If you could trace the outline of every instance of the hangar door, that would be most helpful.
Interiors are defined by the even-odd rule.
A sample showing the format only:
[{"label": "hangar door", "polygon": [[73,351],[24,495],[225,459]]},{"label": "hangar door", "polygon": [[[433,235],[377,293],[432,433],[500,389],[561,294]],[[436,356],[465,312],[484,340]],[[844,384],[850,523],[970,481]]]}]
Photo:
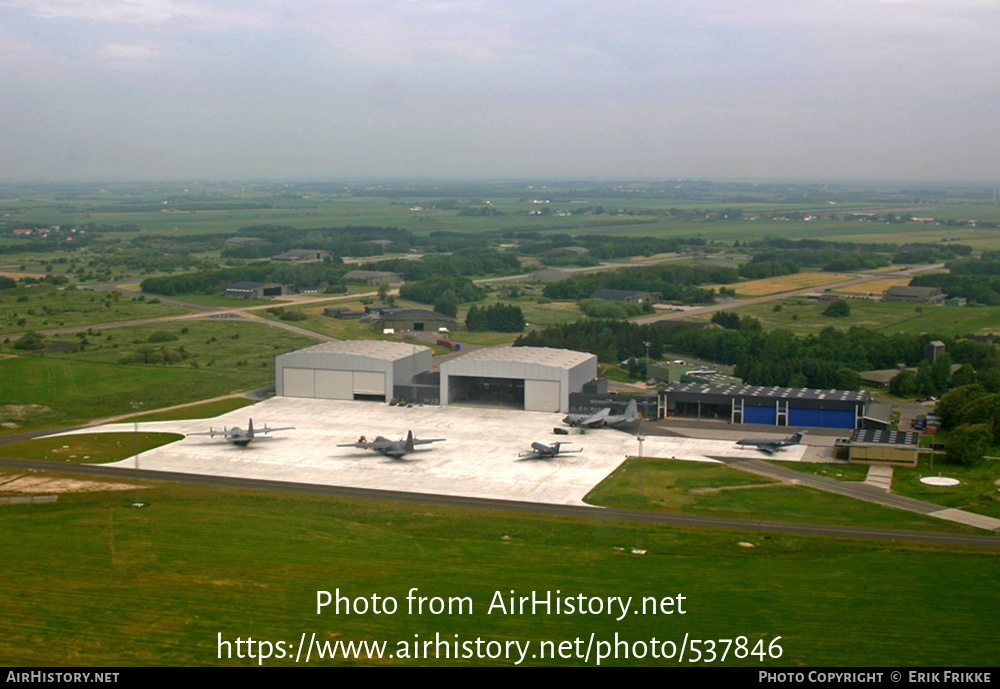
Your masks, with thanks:
[{"label": "hangar door", "polygon": [[529,411],[537,411],[554,412],[560,410],[560,381],[534,380],[525,380],[524,397],[524,410]]},{"label": "hangar door", "polygon": [[385,373],[380,371],[360,371],[286,368],[283,371],[283,396],[328,399],[352,400],[359,396],[378,396],[385,397]]}]

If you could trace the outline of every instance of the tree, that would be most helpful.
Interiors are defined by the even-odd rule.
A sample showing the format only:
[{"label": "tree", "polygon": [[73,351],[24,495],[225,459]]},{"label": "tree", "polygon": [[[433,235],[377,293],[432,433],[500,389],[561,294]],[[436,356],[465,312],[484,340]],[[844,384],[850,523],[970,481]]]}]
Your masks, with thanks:
[{"label": "tree", "polygon": [[833,302],[823,311],[823,315],[830,317],[848,317],[851,313],[850,304],[845,300],[841,299]]},{"label": "tree", "polygon": [[946,447],[946,457],[950,463],[967,466],[973,466],[981,462],[991,439],[991,434],[988,424],[966,424],[956,428],[950,433]]}]

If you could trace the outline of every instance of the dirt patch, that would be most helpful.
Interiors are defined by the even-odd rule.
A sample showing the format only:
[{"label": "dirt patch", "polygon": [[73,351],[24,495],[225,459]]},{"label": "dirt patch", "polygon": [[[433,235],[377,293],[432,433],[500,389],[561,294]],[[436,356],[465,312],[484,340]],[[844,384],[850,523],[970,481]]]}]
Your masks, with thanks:
[{"label": "dirt patch", "polygon": [[134,489],[135,486],[122,483],[106,483],[73,479],[59,478],[52,478],[24,475],[18,475],[10,477],[0,477],[0,492],[6,492],[26,494],[58,494],[78,492],[117,491]]},{"label": "dirt patch", "polygon": [[752,489],[773,487],[782,485],[782,482],[736,486],[712,487],[691,489],[689,493],[712,493],[730,490]]},{"label": "dirt patch", "polygon": [[6,405],[0,405],[0,418],[14,420],[23,420],[34,417],[40,414],[52,412],[52,408],[44,405],[32,404],[17,405],[10,404]]}]

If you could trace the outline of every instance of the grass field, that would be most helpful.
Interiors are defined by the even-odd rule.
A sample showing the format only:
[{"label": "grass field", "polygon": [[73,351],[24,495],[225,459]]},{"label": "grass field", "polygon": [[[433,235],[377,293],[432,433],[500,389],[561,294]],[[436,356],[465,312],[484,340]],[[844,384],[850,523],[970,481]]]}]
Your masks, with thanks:
[{"label": "grass field", "polygon": [[[724,666],[995,666],[1000,660],[993,591],[1000,582],[996,552],[646,525],[643,532],[644,557],[627,553],[635,541],[634,524],[489,511],[154,483],[142,491],[149,508],[132,510],[130,493],[64,494],[56,504],[6,505],[0,512],[0,548],[4,553],[5,586],[0,591],[0,654],[10,666],[254,665],[255,659],[218,659],[218,640],[254,639],[295,644],[303,632],[322,641],[386,641],[390,652],[398,652],[400,643],[435,638],[531,641],[526,665],[594,665],[596,660],[532,658],[541,641],[610,640],[643,641],[747,637],[750,646],[775,643],[783,650],[779,659],[727,656]],[[507,596],[560,591],[559,595],[661,597],[683,595],[684,615],[639,614],[617,623],[615,614],[487,614],[496,593]],[[393,597],[400,605],[395,615],[316,613],[316,591],[338,591],[349,598]],[[472,614],[409,615],[405,596],[414,587],[421,596],[470,597]],[[340,658],[317,665],[513,665],[505,660],[348,660]],[[647,656],[604,664],[677,665]],[[266,665],[290,665],[288,659],[264,661]]]},{"label": "grass field", "polygon": [[[893,509],[806,487],[789,485],[720,465],[646,458],[642,460],[643,504],[645,509],[680,513],[732,517],[750,517],[771,520],[893,528],[976,533],[971,529],[898,509]],[[631,509],[637,508],[639,459],[632,458],[623,464],[585,498],[590,504]]]},{"label": "grass field", "polygon": [[160,303],[152,303],[148,300],[140,301],[109,292],[99,292],[88,290],[60,289],[50,286],[33,286],[0,291],[0,335],[32,331],[91,325],[103,323],[160,317],[187,313],[191,310],[176,306]]},{"label": "grass field", "polygon": [[[0,433],[75,423],[85,420],[131,413],[131,400],[141,401],[146,411],[257,388],[273,382],[275,355],[315,343],[310,338],[255,323],[214,320],[176,322],[126,327],[88,334],[89,345],[83,351],[41,356],[29,355],[0,358],[0,398],[6,406],[0,408],[6,415],[0,422],[13,422],[17,426],[0,429]],[[158,351],[163,348],[188,357],[174,364],[118,363],[143,351]],[[157,333],[167,333],[177,338],[159,343]],[[12,345],[3,345],[0,351],[13,354]],[[63,340],[71,344],[78,342],[79,338],[67,336]],[[27,405],[35,405],[26,416],[24,412]]]},{"label": "grass field", "polygon": [[[0,455],[14,458],[44,460],[53,462],[93,464],[118,461],[135,456],[136,436],[132,432],[80,434],[35,439],[0,445]],[[142,432],[138,434],[138,448],[141,453],[184,438],[182,434]]]},{"label": "grass field", "polygon": [[[765,330],[781,328],[800,335],[813,334],[827,327],[845,329],[854,326],[865,327],[889,333],[901,332],[916,333],[926,332],[954,336],[1000,332],[1000,307],[974,306],[941,306],[904,304],[863,299],[850,300],[851,316],[833,319],[821,313],[830,304],[813,300],[798,298],[731,308],[741,316],[751,316],[761,321]],[[712,314],[692,316],[691,320],[708,321]],[[774,311],[776,305],[782,306],[780,311]]]}]

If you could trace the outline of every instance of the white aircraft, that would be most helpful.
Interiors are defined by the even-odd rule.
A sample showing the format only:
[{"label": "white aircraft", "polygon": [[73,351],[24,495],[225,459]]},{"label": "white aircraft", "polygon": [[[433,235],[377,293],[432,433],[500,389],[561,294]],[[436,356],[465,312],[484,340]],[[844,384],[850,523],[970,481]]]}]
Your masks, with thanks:
[{"label": "white aircraft", "polygon": [[803,436],[808,432],[804,430],[797,432],[788,438],[774,439],[743,439],[736,442],[737,446],[748,447],[753,447],[768,454],[773,454],[783,447],[800,444]]},{"label": "white aircraft", "polygon": [[416,440],[410,430],[405,440],[393,441],[381,436],[370,442],[363,436],[355,443],[336,445],[340,447],[354,447],[359,449],[374,450],[388,457],[396,459],[402,458],[406,454],[414,451],[416,445],[428,444],[442,441],[446,439],[432,439]]},{"label": "white aircraft", "polygon": [[189,436],[207,436],[214,437],[217,435],[221,435],[225,437],[227,441],[239,446],[245,446],[254,440],[274,439],[267,435],[268,433],[290,430],[294,430],[294,427],[269,428],[265,425],[263,429],[255,430],[252,419],[249,419],[247,430],[235,426],[228,429],[224,427],[222,431],[215,431],[212,429],[208,432],[186,434]]},{"label": "white aircraft", "polygon": [[557,456],[561,454],[582,453],[583,449],[571,451],[562,451],[560,446],[572,443],[560,441],[562,442],[557,442],[550,446],[539,442],[532,442],[532,451],[528,453],[519,453],[519,457],[525,459],[549,459]]}]

